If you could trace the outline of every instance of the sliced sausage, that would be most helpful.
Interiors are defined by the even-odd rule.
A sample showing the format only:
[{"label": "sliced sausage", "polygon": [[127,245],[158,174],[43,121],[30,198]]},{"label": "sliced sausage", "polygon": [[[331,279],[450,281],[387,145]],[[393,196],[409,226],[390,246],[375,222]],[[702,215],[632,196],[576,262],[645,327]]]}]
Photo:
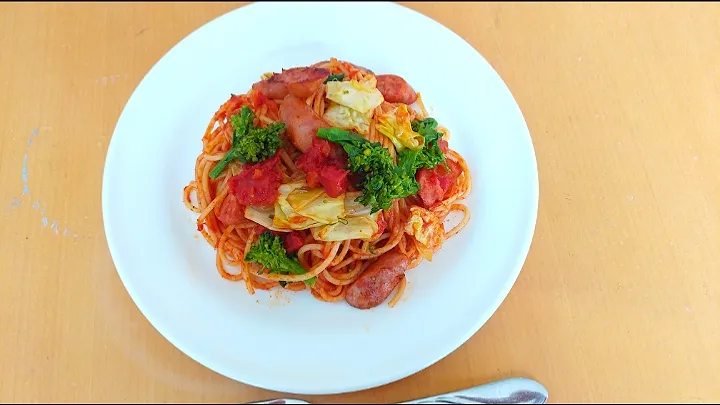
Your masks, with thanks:
[{"label": "sliced sausage", "polygon": [[330,70],[326,69],[311,67],[299,67],[285,70],[281,73],[277,73],[269,78],[256,83],[252,87],[267,97],[273,99],[283,99],[287,94],[291,94],[303,99],[309,97],[320,87],[330,74]]},{"label": "sliced sausage", "polygon": [[392,103],[402,103],[410,105],[416,101],[417,95],[413,88],[400,76],[389,74],[377,76],[377,88],[381,93],[386,101]]},{"label": "sliced sausage", "polygon": [[279,110],[280,118],[286,125],[286,131],[291,142],[302,152],[306,152],[311,148],[313,139],[316,137],[318,129],[323,128],[331,128],[331,126],[315,113],[302,99],[290,94],[284,98]]},{"label": "sliced sausage", "polygon": [[289,93],[288,88],[286,84],[272,79],[276,76],[272,76],[271,78],[260,81],[253,84],[252,88],[256,91],[260,92],[266,97],[270,99],[280,100],[284,98]]},{"label": "sliced sausage", "polygon": [[367,309],[375,307],[379,305],[386,300],[401,280],[409,263],[408,258],[404,255],[398,252],[388,252],[375,261],[348,289],[345,296],[346,301],[352,306],[359,309]]},{"label": "sliced sausage", "polygon": [[304,99],[312,95],[323,83],[329,76],[330,72],[328,69],[318,68],[309,68],[296,68],[285,70],[281,75],[287,84],[289,93],[299,98]]}]

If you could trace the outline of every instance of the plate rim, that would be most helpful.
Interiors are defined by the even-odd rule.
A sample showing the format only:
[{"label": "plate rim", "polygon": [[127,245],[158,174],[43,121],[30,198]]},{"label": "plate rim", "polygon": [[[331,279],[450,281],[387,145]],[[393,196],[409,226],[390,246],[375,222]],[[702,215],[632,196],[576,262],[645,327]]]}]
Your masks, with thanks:
[{"label": "plate rim", "polygon": [[123,261],[119,246],[114,239],[111,222],[106,204],[109,192],[108,175],[113,165],[108,163],[115,159],[114,146],[118,126],[141,86],[166,57],[197,32],[221,19],[228,18],[249,8],[263,7],[263,3],[256,2],[229,10],[207,21],[191,31],[165,52],[148,70],[128,98],[116,122],[106,153],[104,164],[101,189],[102,220],[107,244],[116,271],[125,289],[138,309],[146,319],[161,336],[187,356],[210,370],[238,382],[262,389],[301,395],[325,395],[355,392],[382,386],[404,379],[430,367],[463,346],[471,337],[477,333],[498,310],[517,281],[529,254],[537,224],[539,201],[539,174],[536,154],[532,137],[521,109],[510,89],[500,75],[481,53],[451,29],[443,24],[420,12],[400,4],[385,2],[381,2],[428,20],[446,30],[458,40],[471,48],[492,71],[505,91],[509,94],[517,114],[522,121],[522,131],[530,153],[526,157],[527,163],[533,170],[527,173],[531,188],[527,191],[533,207],[529,207],[527,228],[523,230],[522,240],[517,243],[519,253],[515,258],[513,265],[508,269],[506,282],[498,290],[498,296],[485,312],[488,316],[479,316],[467,333],[441,345],[446,350],[439,350],[438,354],[421,367],[391,374],[382,374],[383,378],[375,378],[370,382],[349,387],[337,387],[333,389],[315,390],[289,390],[282,388],[283,382],[257,381],[247,374],[242,378],[218,366],[215,362],[200,355],[187,347],[180,338],[171,337],[161,322],[150,316],[144,299],[137,294],[120,265]]}]

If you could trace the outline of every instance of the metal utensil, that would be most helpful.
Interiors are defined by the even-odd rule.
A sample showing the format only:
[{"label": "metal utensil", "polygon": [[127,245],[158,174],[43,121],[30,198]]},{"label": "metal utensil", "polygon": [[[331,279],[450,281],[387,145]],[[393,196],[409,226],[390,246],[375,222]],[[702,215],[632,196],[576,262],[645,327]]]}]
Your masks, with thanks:
[{"label": "metal utensil", "polygon": [[[539,383],[533,380],[525,378],[510,378],[476,386],[471,388],[440,395],[404,402],[400,404],[544,404],[548,398],[548,391]],[[310,404],[306,401],[295,399],[276,399],[254,403],[252,404]]]}]

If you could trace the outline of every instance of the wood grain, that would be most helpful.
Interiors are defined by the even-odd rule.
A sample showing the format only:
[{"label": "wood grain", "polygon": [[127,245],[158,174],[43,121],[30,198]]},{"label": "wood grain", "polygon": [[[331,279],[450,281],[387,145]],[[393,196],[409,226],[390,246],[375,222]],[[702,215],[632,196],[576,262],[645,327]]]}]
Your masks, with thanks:
[{"label": "wood grain", "polygon": [[[398,401],[461,388],[507,376],[531,376],[548,386],[552,402],[607,402],[640,401],[707,402],[720,400],[720,151],[720,6],[716,4],[561,3],[553,4],[414,3],[409,5],[454,30],[483,54],[508,84],[523,111],[535,144],[540,174],[540,208],[534,243],[521,276],[499,311],[470,341],[438,364],[402,381],[369,391],[330,397],[307,397],[314,402]],[[195,363],[163,339],[140,314],[119,281],[108,252],[101,219],[100,192],[105,153],[118,116],[136,85],[158,59],[189,32],[239,4],[206,3],[146,4],[1,3],[0,8],[0,230],[0,402],[41,401],[243,402],[279,396],[229,380]]]}]

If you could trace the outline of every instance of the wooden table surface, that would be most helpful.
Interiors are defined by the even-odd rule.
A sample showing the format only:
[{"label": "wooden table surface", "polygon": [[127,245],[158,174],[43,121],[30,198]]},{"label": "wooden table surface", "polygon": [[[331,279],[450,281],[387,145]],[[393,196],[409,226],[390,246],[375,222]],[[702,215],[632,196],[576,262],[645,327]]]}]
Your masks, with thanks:
[{"label": "wooden table surface", "polygon": [[[516,97],[532,134],[540,173],[539,216],[531,251],[515,287],[490,321],[461,348],[437,364],[402,381],[369,391],[330,397],[307,397],[315,402],[397,401],[457,389],[507,376],[530,376],[548,386],[552,401],[720,401],[720,4],[409,4],[455,31],[473,45],[496,69]],[[0,272],[0,401],[123,401],[242,402],[279,396],[226,379],[191,360],[161,337],[142,316],[122,286],[109,255],[102,224],[100,190],[106,150],[117,119],[136,85],[163,54],[192,30],[240,4],[61,4],[1,3],[0,8]]]}]

